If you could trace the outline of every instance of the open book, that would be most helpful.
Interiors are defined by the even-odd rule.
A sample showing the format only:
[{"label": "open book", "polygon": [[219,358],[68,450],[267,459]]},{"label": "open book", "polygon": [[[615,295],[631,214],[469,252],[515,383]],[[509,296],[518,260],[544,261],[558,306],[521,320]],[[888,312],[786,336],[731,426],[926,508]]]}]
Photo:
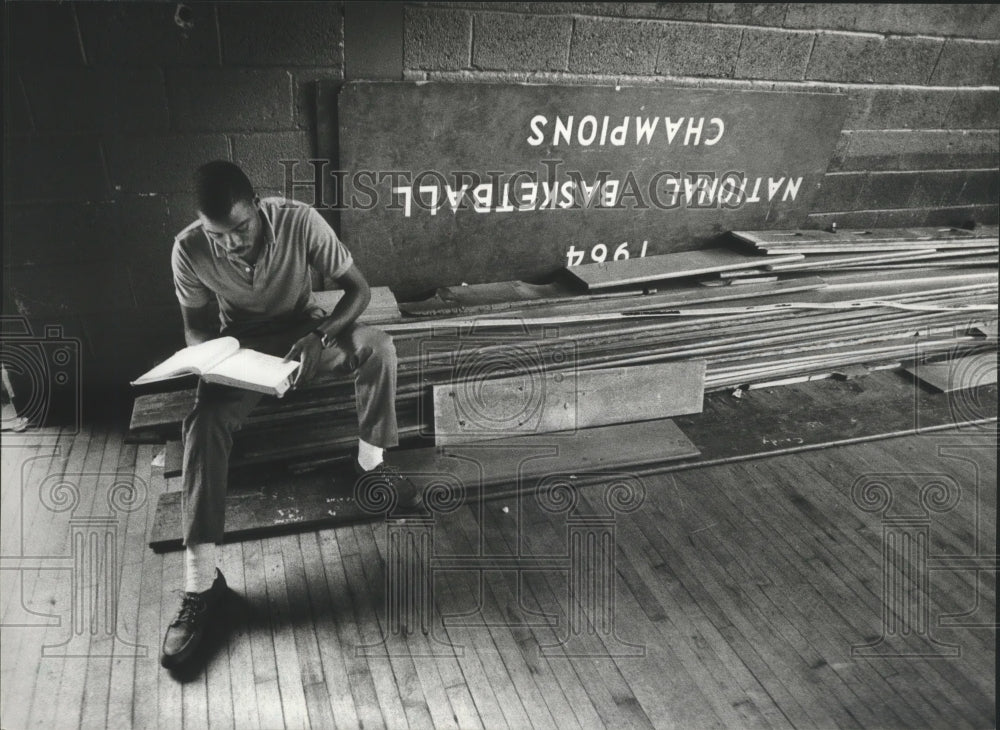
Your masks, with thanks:
[{"label": "open book", "polygon": [[239,341],[233,337],[222,337],[182,349],[134,381],[131,385],[141,385],[192,374],[196,374],[206,381],[260,392],[281,397],[289,388],[291,374],[300,366],[298,361],[283,362],[281,358],[240,347]]}]

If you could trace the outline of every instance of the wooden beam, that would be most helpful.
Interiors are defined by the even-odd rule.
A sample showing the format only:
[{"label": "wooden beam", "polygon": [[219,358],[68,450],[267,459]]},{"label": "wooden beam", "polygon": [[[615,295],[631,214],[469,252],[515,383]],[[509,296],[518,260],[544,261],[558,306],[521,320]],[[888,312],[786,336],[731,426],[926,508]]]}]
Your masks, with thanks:
[{"label": "wooden beam", "polygon": [[603,369],[579,372],[573,369],[550,372],[541,367],[527,370],[524,375],[510,378],[492,379],[463,378],[457,382],[433,387],[435,444],[445,445],[533,433],[572,432],[597,426],[665,418],[701,411],[704,392],[705,360],[689,360],[636,367]]}]

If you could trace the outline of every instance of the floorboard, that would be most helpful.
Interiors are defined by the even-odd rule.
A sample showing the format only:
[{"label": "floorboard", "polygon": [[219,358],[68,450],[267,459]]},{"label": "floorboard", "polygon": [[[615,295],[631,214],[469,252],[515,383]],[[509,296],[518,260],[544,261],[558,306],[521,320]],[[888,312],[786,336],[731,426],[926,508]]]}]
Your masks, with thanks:
[{"label": "floorboard", "polygon": [[[615,516],[615,625],[620,639],[646,647],[644,656],[616,655],[591,613],[573,651],[565,644],[569,613],[584,606],[567,598],[570,570],[453,569],[436,573],[430,631],[389,632],[387,583],[389,523],[377,521],[223,545],[221,566],[233,591],[227,603],[228,624],[208,642],[200,671],[169,674],[157,664],[162,632],[178,607],[184,555],[155,553],[146,546],[158,496],[173,487],[151,463],[157,446],[124,444],[125,427],[95,427],[61,435],[48,446],[3,449],[3,588],[0,669],[0,713],[4,727],[262,728],[727,727],[982,728],[995,718],[996,488],[996,425],[989,424],[791,453],[666,473],[636,475],[646,489],[641,508]],[[147,488],[145,502],[116,522],[117,635],[84,633],[79,656],[43,656],[43,646],[58,647],[72,635],[73,620],[95,616],[73,605],[71,518],[107,516],[108,476],[128,475]],[[567,515],[540,508],[531,489],[487,503],[474,500],[435,520],[434,559],[463,555],[522,557],[566,555]],[[928,544],[929,570],[929,629],[896,645],[896,656],[858,656],[851,649],[872,642],[884,632],[883,537],[887,515],[928,515]],[[864,511],[855,490],[878,476],[893,492],[891,512]],[[80,499],[74,510],[55,510],[38,500],[39,491],[62,481],[76,486]],[[960,499],[925,514],[920,489],[936,481],[958,486]],[[580,519],[606,513],[604,484],[578,488],[576,514]],[[918,656],[911,650],[927,637],[960,649],[955,657]],[[124,642],[146,648],[143,657],[122,650]]]}]

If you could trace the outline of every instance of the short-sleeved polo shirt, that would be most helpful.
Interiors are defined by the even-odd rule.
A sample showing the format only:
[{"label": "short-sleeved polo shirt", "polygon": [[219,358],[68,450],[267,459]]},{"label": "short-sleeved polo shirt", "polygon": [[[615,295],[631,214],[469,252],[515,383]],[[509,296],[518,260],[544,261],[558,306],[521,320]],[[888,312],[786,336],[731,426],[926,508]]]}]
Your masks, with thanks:
[{"label": "short-sleeved polo shirt", "polygon": [[176,296],[182,306],[199,309],[209,303],[213,294],[218,301],[222,327],[304,317],[318,317],[324,314],[313,302],[311,268],[334,280],[345,273],[353,264],[352,256],[333,230],[316,210],[306,204],[281,198],[265,198],[260,201],[260,212],[267,240],[266,245],[253,267],[207,238],[200,221],[191,224],[175,237],[172,255],[172,266]]}]

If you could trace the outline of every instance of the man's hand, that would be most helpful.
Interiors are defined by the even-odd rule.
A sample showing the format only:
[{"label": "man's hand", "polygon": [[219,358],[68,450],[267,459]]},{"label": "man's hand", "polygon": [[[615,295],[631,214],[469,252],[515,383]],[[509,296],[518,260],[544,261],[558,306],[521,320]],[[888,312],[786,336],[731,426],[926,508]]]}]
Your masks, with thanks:
[{"label": "man's hand", "polygon": [[314,334],[310,333],[299,339],[292,347],[284,358],[285,362],[297,359],[300,361],[300,366],[296,371],[290,387],[294,388],[305,383],[310,379],[315,372],[319,364],[323,347],[318,337]]}]

